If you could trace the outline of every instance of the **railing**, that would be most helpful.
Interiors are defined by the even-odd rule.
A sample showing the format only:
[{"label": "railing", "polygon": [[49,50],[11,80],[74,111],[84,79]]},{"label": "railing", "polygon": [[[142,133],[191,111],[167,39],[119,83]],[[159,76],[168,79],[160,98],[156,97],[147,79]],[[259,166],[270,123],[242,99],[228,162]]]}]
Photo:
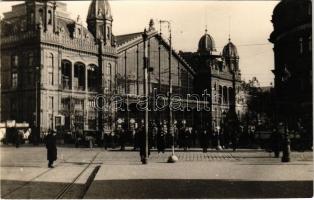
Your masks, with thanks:
[{"label": "railing", "polygon": [[86,38],[73,38],[73,39],[66,35],[58,35],[53,33],[47,32],[42,32],[41,35],[41,41],[56,44],[58,44],[69,48],[82,50],[89,51],[96,53],[98,52],[98,48],[94,41]]},{"label": "railing", "polygon": [[26,32],[21,32],[21,33],[8,36],[5,36],[1,38],[1,43],[2,45],[5,44],[17,42],[25,40],[29,40],[37,37],[38,36],[38,32],[34,31],[30,31]]}]

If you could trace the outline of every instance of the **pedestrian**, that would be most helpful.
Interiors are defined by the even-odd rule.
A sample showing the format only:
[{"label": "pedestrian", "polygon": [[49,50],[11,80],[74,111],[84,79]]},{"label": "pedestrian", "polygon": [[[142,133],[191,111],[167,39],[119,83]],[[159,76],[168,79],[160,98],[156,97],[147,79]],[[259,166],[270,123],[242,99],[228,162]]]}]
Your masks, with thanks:
[{"label": "pedestrian", "polygon": [[157,123],[153,123],[152,128],[152,141],[151,146],[154,148],[158,147],[157,146],[157,138],[158,128],[156,124]]},{"label": "pedestrian", "polygon": [[211,145],[212,143],[212,148],[215,148],[213,149],[217,148],[218,144],[219,135],[217,127],[216,126],[211,136],[211,142],[212,140]]},{"label": "pedestrian", "polygon": [[158,153],[162,152],[163,154],[165,151],[165,136],[167,133],[167,127],[165,123],[164,125],[159,127],[157,135],[157,149]]},{"label": "pedestrian", "polygon": [[173,137],[175,137],[173,139],[174,147],[177,147],[178,143],[178,138],[179,132],[178,134],[179,131],[177,127],[177,123],[175,120],[173,128],[173,135],[174,133]]},{"label": "pedestrian", "polygon": [[57,160],[57,155],[56,138],[56,134],[53,130],[49,130],[46,139],[47,156],[48,163],[48,167],[50,168],[54,168],[53,166],[53,162]]},{"label": "pedestrian", "polygon": [[184,125],[183,126],[181,129],[182,140],[182,144],[184,151],[188,151],[187,150],[189,146],[189,140],[190,136],[188,128]]},{"label": "pedestrian", "polygon": [[274,153],[275,158],[279,158],[280,151],[281,147],[281,141],[282,143],[281,135],[278,131],[276,127],[273,127],[271,138],[271,149]]},{"label": "pedestrian", "polygon": [[[146,164],[147,160],[146,155],[146,139],[145,128],[145,124],[144,126],[143,122],[139,128],[138,135],[139,142],[140,154],[141,162],[144,164]],[[148,148],[148,157],[150,154],[150,148]]]},{"label": "pedestrian", "polygon": [[116,135],[118,136],[120,145],[120,150],[122,151],[126,150],[125,149],[126,135],[124,130],[121,125],[118,125],[117,129],[117,133]]},{"label": "pedestrian", "polygon": [[139,147],[139,134],[140,126],[139,128],[137,123],[135,123],[134,133],[133,137],[134,145],[133,143],[134,147],[133,149],[134,151],[137,150]]},{"label": "pedestrian", "polygon": [[15,144],[16,148],[19,148],[21,140],[20,142],[20,130],[15,129],[14,131],[15,139]]},{"label": "pedestrian", "polygon": [[237,119],[235,119],[232,124],[233,130],[231,137],[231,139],[232,147],[233,151],[237,151],[236,150],[238,143],[239,134],[240,130],[239,131],[240,127]]},{"label": "pedestrian", "polygon": [[209,135],[208,128],[204,127],[201,132],[201,138],[200,136],[201,141],[199,142],[201,142],[201,146],[203,150],[203,153],[206,153],[208,148],[209,142]]}]

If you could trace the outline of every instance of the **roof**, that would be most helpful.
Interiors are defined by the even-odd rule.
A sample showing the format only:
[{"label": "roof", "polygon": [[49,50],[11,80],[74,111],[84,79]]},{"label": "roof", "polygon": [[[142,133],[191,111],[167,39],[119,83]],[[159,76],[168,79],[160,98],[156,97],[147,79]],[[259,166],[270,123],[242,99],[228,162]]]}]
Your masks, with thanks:
[{"label": "roof", "polygon": [[236,47],[230,40],[229,38],[229,41],[227,45],[225,45],[224,49],[223,47],[222,55],[225,57],[230,58],[234,58],[238,57],[238,52]]},{"label": "roof", "polygon": [[115,41],[116,39],[117,46],[121,46],[121,45],[133,40],[137,38],[142,37],[143,32],[139,32],[135,33],[127,34],[115,36]]},{"label": "roof", "polygon": [[103,19],[103,18],[107,19],[112,20],[112,17],[110,5],[108,1],[109,0],[93,0],[90,5],[88,11],[87,20],[90,19],[100,18]]},{"label": "roof", "polygon": [[217,50],[215,48],[215,43],[213,37],[208,34],[206,29],[206,32],[205,33],[200,39],[198,45],[198,52],[209,52]]},{"label": "roof", "polygon": [[[115,36],[116,44],[117,42],[118,52],[120,52],[126,49],[134,46],[143,41],[142,36],[143,32],[135,32],[137,33],[133,33]],[[168,43],[159,35],[157,31],[153,30],[152,31],[148,31],[148,38],[156,37],[166,48],[166,49],[170,50],[170,47]],[[195,74],[195,70],[186,62],[187,61],[172,49],[172,53],[174,57],[175,57],[185,66],[191,71],[191,73]]]}]

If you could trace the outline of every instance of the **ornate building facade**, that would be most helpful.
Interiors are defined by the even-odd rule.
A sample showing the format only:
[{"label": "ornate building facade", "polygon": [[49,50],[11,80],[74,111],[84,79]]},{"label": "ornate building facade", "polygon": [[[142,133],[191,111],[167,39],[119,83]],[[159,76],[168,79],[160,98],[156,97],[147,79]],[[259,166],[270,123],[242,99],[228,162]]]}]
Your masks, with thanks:
[{"label": "ornate building facade", "polygon": [[[148,76],[149,114],[150,121],[161,122],[168,119],[169,113],[168,109],[156,110],[154,105],[167,107],[170,82],[172,86],[172,95],[178,97],[173,99],[175,105],[180,105],[179,109],[173,110],[173,119],[179,121],[186,120],[188,126],[194,126],[202,127],[210,125],[214,127],[220,126],[224,116],[232,111],[240,117],[246,113],[245,95],[241,95],[241,75],[239,67],[239,58],[236,46],[230,40],[224,48],[221,54],[216,51],[213,38],[206,32],[200,39],[197,52],[184,52],[176,53],[171,46],[154,28],[154,22],[150,21],[146,36],[147,47],[144,48],[143,32],[120,35],[112,34],[113,18],[108,0],[91,0],[86,21],[88,26],[84,27],[79,17],[75,20],[69,18],[65,3],[52,1],[29,1],[13,6],[11,12],[4,13],[4,18],[1,23],[2,32],[1,37],[1,77],[2,85],[1,114],[2,120],[15,120],[19,122],[25,121],[42,130],[52,129],[64,124],[64,130],[103,130],[103,128],[113,129],[117,119],[121,119],[128,125],[131,119],[141,121],[144,117],[144,112],[137,109],[138,100],[144,95],[144,55],[146,49],[149,72]],[[115,97],[119,97],[119,105],[113,103]],[[205,98],[207,94],[212,97]],[[106,107],[110,109],[98,109]]]},{"label": "ornate building facade", "polygon": [[[2,89],[1,112],[2,120],[26,121],[33,127],[38,127],[42,130],[55,128],[64,122],[64,129],[69,130],[81,129],[88,130],[100,130],[104,128],[114,128],[114,123],[118,118],[122,118],[128,123],[131,118],[138,120],[143,119],[143,114],[135,109],[135,101],[143,95],[143,58],[144,54],[143,37],[143,32],[129,34],[117,36],[112,33],[113,20],[108,0],[97,1],[93,0],[90,5],[87,18],[88,28],[84,27],[79,17],[75,20],[69,18],[65,3],[52,1],[29,1],[13,6],[11,12],[4,13],[4,18],[1,23],[1,63]],[[194,83],[196,72],[184,59],[171,49],[168,42],[155,30],[152,20],[147,35],[148,64],[151,70],[148,77],[149,81],[149,96],[153,95],[154,91],[165,96],[160,100],[167,98],[169,87],[169,67],[171,67],[173,93],[184,97],[195,92]],[[202,110],[197,112],[195,108],[198,104],[207,105],[207,101],[202,100],[198,102],[192,99],[181,99],[182,109],[173,112],[174,119],[178,121],[185,119],[190,126],[201,120],[205,124],[209,119],[208,111]],[[151,110],[149,119],[162,121],[166,118],[168,110],[158,111]],[[122,105],[123,109],[116,111],[116,106],[109,106],[112,96],[120,96],[123,100]],[[96,108],[95,104],[101,107],[108,105],[109,109],[105,110]],[[104,97],[95,101],[100,94]]]},{"label": "ornate building facade", "polygon": [[287,123],[290,129],[300,128],[297,122],[299,122],[306,128],[308,136],[312,136],[312,126],[313,122],[312,109],[313,104],[312,91],[313,90],[312,81],[312,4],[311,0],[301,0],[297,1],[287,0],[283,0],[278,3],[273,12],[272,21],[274,29],[270,36],[270,40],[274,45],[274,52],[275,66],[273,72],[275,76],[276,113],[277,121],[281,121]]},{"label": "ornate building facade", "polygon": [[196,71],[195,86],[195,91],[199,94],[206,90],[210,92],[211,97],[211,107],[212,109],[211,116],[212,127],[219,127],[230,112],[234,112],[240,120],[247,112],[246,99],[246,94],[242,87],[241,76],[239,65],[239,55],[236,46],[232,43],[230,37],[228,42],[224,47],[221,53],[216,50],[215,42],[212,36],[207,33],[207,29],[204,34],[199,40],[197,52],[180,52],[180,53]]}]

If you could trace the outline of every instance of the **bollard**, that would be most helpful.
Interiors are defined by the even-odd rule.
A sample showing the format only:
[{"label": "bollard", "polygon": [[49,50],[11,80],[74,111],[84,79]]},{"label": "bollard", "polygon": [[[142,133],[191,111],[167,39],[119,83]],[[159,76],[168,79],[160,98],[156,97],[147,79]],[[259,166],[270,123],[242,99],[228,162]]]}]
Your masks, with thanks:
[{"label": "bollard", "polygon": [[283,147],[283,151],[282,160],[280,161],[285,162],[290,162],[290,139],[288,134],[287,131],[284,135]]}]

